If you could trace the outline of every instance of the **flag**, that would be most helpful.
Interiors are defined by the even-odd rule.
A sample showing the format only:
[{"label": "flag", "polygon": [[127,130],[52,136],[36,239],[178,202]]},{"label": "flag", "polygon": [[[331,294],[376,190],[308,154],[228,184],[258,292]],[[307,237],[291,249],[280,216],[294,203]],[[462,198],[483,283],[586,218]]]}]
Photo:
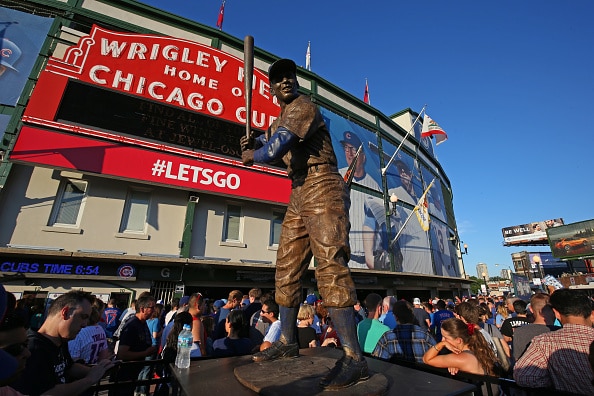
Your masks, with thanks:
[{"label": "flag", "polygon": [[363,99],[365,103],[370,104],[370,98],[368,84],[367,79],[366,79],[364,95],[364,97]]},{"label": "flag", "polygon": [[216,25],[222,31],[224,16],[225,0],[223,0],[220,9]]},{"label": "flag", "polygon": [[428,210],[428,206],[427,195],[434,182],[434,179],[429,185],[423,194],[416,206],[414,210],[418,220],[421,226],[424,231],[429,231],[429,222],[430,220]]},{"label": "flag", "polygon": [[350,188],[351,183],[354,176],[355,170],[357,163],[359,157],[363,147],[362,143],[358,149],[355,155],[344,176],[344,180],[348,187]]},{"label": "flag", "polygon": [[421,135],[421,137],[429,137],[434,136],[438,146],[441,142],[442,143],[448,139],[448,137],[444,130],[433,120],[425,113]]},{"label": "flag", "polygon": [[308,45],[306,53],[306,69],[311,71],[311,52],[310,43],[308,40]]},{"label": "flag", "polygon": [[421,226],[424,231],[428,231],[429,229],[429,221],[428,204],[426,195],[425,194],[422,198],[422,203],[421,201],[419,205],[415,210],[415,212],[418,220]]}]

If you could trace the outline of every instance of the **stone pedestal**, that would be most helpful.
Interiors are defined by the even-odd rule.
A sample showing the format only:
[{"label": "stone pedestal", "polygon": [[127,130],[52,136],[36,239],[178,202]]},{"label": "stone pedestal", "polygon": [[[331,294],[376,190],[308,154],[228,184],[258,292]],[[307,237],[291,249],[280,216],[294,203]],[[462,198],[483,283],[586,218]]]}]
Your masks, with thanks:
[{"label": "stone pedestal", "polygon": [[248,388],[262,395],[267,396],[311,395],[328,394],[339,392],[341,396],[369,396],[384,395],[388,389],[388,380],[383,374],[370,372],[370,378],[347,388],[334,391],[325,390],[319,387],[320,380],[333,368],[336,362],[335,358],[320,356],[301,356],[297,358],[281,359],[268,362],[256,363],[235,368],[234,373],[238,381]]}]

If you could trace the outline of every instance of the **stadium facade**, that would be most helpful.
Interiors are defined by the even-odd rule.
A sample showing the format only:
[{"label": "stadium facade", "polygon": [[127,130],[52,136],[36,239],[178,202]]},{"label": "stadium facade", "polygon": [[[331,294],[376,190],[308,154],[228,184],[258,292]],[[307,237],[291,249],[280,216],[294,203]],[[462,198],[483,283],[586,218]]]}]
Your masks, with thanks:
[{"label": "stadium facade", "polygon": [[[3,132],[0,172],[0,270],[8,290],[49,299],[75,287],[90,290],[105,299],[112,297],[128,301],[141,291],[150,290],[161,300],[196,291],[215,298],[225,297],[231,288],[246,291],[256,286],[266,290],[274,287],[274,268],[279,233],[291,186],[282,165],[244,167],[240,160],[239,138],[245,133],[245,105],[243,97],[243,41],[228,34],[133,1],[84,0],[76,2],[29,0],[0,2],[2,38],[18,47],[1,78],[0,128]],[[346,172],[353,153],[361,145],[360,166],[351,185],[351,269],[360,297],[372,291],[404,298],[440,296],[446,298],[469,293],[455,220],[451,184],[434,153],[432,139],[420,137],[421,123],[411,126],[418,114],[408,108],[389,117],[307,69],[298,68],[299,89],[319,105],[331,133],[341,172]],[[279,57],[256,47],[251,128],[263,134],[280,110],[270,93],[266,69]],[[430,221],[427,231],[412,211],[425,190]],[[314,259],[303,283],[306,292],[316,291]]]}]

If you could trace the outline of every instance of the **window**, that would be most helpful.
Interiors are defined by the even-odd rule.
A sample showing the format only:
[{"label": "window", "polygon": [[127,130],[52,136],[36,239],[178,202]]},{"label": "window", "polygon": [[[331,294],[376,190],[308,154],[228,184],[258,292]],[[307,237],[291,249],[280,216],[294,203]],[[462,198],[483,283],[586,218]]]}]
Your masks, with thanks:
[{"label": "window", "polygon": [[49,225],[78,227],[80,220],[81,210],[87,188],[87,182],[82,180],[63,179],[59,187]]},{"label": "window", "polygon": [[237,205],[229,204],[227,208],[223,233],[223,241],[240,242],[241,228],[242,210],[241,206]]},{"label": "window", "polygon": [[284,217],[284,212],[274,211],[272,215],[270,226],[270,235],[269,246],[278,246],[279,243],[282,224]]},{"label": "window", "polygon": [[126,202],[119,232],[138,233],[144,234],[146,231],[146,225],[150,200],[150,192],[146,191],[130,190]]}]

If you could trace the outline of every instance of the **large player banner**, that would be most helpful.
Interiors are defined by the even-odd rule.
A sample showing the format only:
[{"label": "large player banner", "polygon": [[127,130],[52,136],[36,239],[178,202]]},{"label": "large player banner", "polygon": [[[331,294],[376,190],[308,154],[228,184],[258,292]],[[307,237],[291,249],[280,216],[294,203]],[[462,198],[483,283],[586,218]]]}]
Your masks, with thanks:
[{"label": "large player banner", "polygon": [[0,7],[0,104],[12,106],[16,105],[37,58],[52,23],[52,19]]},{"label": "large player banner", "polygon": [[[347,170],[355,158],[356,153],[360,146],[362,147],[354,169],[354,175],[352,181],[353,186],[350,193],[351,204],[349,213],[351,225],[349,237],[351,250],[351,259],[348,265],[352,268],[390,269],[388,260],[388,268],[380,266],[376,268],[374,257],[374,245],[381,240],[378,230],[374,227],[365,226],[365,201],[373,197],[358,187],[360,186],[378,192],[382,192],[379,156],[377,149],[377,136],[372,132],[324,108],[320,109],[331,134],[334,149],[337,157],[339,172],[344,176]],[[383,209],[383,201],[378,199],[380,205]]]}]

